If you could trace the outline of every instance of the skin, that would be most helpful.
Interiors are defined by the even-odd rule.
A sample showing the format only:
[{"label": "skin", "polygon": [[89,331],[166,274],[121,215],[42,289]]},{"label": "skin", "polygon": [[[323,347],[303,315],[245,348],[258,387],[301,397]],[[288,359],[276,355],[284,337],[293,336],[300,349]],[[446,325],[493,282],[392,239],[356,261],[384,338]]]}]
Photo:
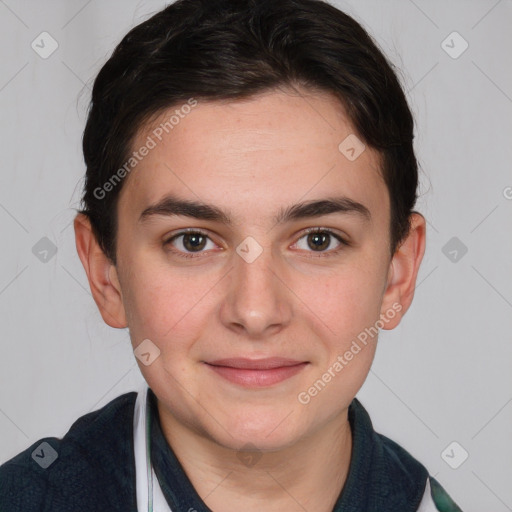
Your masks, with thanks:
[{"label": "skin", "polygon": [[[376,347],[376,336],[306,404],[298,402],[298,394],[308,390],[350,347],[355,338],[398,304],[402,307],[382,328],[394,329],[411,304],[418,271],[425,249],[425,218],[412,213],[410,234],[391,259],[389,247],[390,197],[379,170],[379,154],[369,147],[353,162],[338,151],[338,144],[355,131],[337,100],[329,94],[310,91],[273,90],[242,101],[199,103],[133,170],[122,187],[118,208],[117,267],[105,257],[92,233],[87,218],[79,214],[75,220],[76,245],[95,300],[106,324],[116,328],[129,327],[133,348],[148,338],[160,349],[160,355],[147,367],[137,359],[142,374],[156,395],[163,432],[200,496],[213,511],[235,510],[240,505],[247,512],[260,510],[263,502],[267,511],[331,511],[345,482],[350,462],[352,440],[346,410],[368,375]],[[276,355],[309,362],[298,374],[280,383],[256,389],[227,382],[203,362],[228,357],[265,358]],[[170,192],[179,197],[215,205],[232,218],[232,225],[180,216],[155,216],[141,224],[140,212]],[[372,215],[369,222],[356,213],[336,213],[275,224],[278,209],[300,202],[344,195],[365,205]],[[177,254],[193,254],[183,237],[163,245],[172,235],[185,228],[202,228],[209,237],[199,257],[185,258]],[[329,228],[350,242],[341,246],[333,236],[327,248],[318,253],[303,230],[313,227]],[[251,263],[247,263],[235,250],[248,235],[254,238],[264,251]],[[140,130],[133,148],[139,148],[155,128],[167,115]],[[248,464],[239,456],[240,449],[253,455],[255,463]]]}]

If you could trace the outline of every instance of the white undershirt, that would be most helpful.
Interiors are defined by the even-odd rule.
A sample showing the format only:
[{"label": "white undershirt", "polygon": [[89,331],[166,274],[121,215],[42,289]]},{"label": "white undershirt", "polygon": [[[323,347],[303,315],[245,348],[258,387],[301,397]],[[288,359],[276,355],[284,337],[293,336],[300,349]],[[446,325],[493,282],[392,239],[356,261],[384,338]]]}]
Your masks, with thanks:
[{"label": "white undershirt", "polygon": [[[148,388],[147,383],[144,382],[138,393],[135,405],[134,414],[134,446],[135,462],[137,508],[138,512],[172,512],[164,496],[153,468],[150,464],[152,478],[148,478],[148,455],[146,443],[146,420],[147,402],[146,400]],[[152,495],[152,510],[148,498]],[[152,480],[152,494],[149,485]]]}]

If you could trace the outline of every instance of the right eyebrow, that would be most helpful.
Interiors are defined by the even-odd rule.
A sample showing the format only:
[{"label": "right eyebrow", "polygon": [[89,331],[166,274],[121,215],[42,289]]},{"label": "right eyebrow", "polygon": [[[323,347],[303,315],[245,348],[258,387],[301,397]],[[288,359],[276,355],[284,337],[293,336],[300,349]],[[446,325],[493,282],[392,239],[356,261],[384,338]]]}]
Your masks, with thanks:
[{"label": "right eyebrow", "polygon": [[167,195],[156,203],[144,209],[139,218],[139,222],[144,222],[156,215],[169,216],[176,216],[178,215],[190,217],[202,220],[207,220],[219,222],[229,225],[233,224],[230,217],[220,209],[215,206],[196,201],[180,199],[171,195]]}]

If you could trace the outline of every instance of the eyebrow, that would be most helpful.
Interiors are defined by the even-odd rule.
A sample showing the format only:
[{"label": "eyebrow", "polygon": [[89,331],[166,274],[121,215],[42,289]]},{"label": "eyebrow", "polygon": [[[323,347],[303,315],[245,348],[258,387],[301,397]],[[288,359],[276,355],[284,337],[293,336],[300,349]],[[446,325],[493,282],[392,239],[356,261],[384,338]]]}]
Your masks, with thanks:
[{"label": "eyebrow", "polygon": [[[277,215],[273,219],[276,224],[282,224],[290,221],[317,217],[337,213],[354,214],[366,221],[371,221],[371,214],[368,208],[361,203],[344,196],[340,196],[304,202],[292,205],[286,208],[281,208]],[[232,220],[228,213],[215,206],[198,201],[181,199],[172,195],[166,195],[156,203],[145,208],[138,219],[141,224],[155,216],[184,216],[201,220],[207,220],[222,223],[229,226],[233,224]]]}]

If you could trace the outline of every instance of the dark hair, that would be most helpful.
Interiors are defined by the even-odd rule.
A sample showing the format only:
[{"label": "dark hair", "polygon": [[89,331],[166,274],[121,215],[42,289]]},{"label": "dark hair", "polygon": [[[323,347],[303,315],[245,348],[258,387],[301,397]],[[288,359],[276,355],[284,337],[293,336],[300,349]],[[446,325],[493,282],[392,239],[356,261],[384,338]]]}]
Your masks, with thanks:
[{"label": "dark hair", "polygon": [[100,247],[115,265],[116,259],[117,205],[121,185],[102,188],[130,158],[134,139],[146,122],[171,107],[191,100],[211,100],[240,99],[283,86],[298,86],[332,93],[339,99],[361,140],[378,151],[381,158],[381,171],[389,193],[391,209],[390,246],[392,255],[409,232],[409,218],[417,198],[418,167],[413,148],[413,118],[393,67],[363,27],[351,17],[322,0],[178,0],[131,30],[116,48],[95,79],[83,140],[83,152],[87,169],[80,213],[87,215]]}]

